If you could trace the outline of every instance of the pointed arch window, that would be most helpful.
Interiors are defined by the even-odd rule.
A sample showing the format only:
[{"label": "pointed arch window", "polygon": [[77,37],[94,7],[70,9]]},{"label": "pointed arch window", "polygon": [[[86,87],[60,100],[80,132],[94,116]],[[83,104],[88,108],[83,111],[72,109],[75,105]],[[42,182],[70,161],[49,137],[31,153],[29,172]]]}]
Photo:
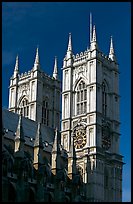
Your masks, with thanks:
[{"label": "pointed arch window", "polygon": [[107,88],[105,82],[103,82],[102,85],[102,112],[104,116],[107,116]]},{"label": "pointed arch window", "polygon": [[19,115],[21,112],[23,116],[28,118],[29,116],[29,103],[27,99],[28,98],[24,98],[21,102],[19,108]]},{"label": "pointed arch window", "polygon": [[48,101],[46,100],[43,101],[42,110],[42,123],[48,126],[49,124],[49,114]]},{"label": "pointed arch window", "polygon": [[86,85],[84,81],[81,81],[78,86],[77,88],[76,95],[76,101],[77,111],[77,115],[83,114],[86,113],[87,109],[87,90]]}]

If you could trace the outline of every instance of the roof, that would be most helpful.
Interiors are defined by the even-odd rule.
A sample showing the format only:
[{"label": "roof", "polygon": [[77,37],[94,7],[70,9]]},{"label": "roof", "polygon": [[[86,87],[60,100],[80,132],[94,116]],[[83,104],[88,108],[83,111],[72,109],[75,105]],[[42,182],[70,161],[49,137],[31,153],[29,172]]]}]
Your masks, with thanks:
[{"label": "roof", "polygon": [[[8,131],[7,132],[5,135],[6,138],[13,139],[14,141],[16,131],[17,129],[19,119],[19,115],[6,109],[3,109],[2,112],[2,120],[3,128]],[[22,118],[22,124],[25,140],[25,144],[26,144],[33,147],[34,146],[34,142],[37,131],[38,124],[37,122],[27,118],[23,117]],[[54,141],[55,131],[53,128],[48,127],[43,124],[41,126],[41,131],[42,139],[43,143],[44,143],[44,151],[45,150],[49,152],[51,152],[52,148],[52,145]],[[46,142],[51,145],[46,145],[45,144],[47,143],[45,143],[43,142]]]}]

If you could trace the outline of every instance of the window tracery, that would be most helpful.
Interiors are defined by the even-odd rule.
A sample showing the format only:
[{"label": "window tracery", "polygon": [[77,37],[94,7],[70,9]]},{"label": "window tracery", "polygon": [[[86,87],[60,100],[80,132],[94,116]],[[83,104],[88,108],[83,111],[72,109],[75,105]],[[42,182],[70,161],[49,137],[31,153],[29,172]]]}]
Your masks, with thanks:
[{"label": "window tracery", "polygon": [[29,103],[27,99],[28,98],[24,98],[21,102],[19,108],[18,113],[19,111],[19,115],[20,113],[25,117],[29,117]]},{"label": "window tracery", "polygon": [[48,126],[49,124],[49,114],[48,101],[46,100],[43,101],[42,110],[42,123]]},{"label": "window tracery", "polygon": [[76,97],[77,95],[76,99],[77,111],[77,115],[78,115],[86,113],[87,109],[87,91],[85,82],[82,80],[79,84],[77,88]]}]

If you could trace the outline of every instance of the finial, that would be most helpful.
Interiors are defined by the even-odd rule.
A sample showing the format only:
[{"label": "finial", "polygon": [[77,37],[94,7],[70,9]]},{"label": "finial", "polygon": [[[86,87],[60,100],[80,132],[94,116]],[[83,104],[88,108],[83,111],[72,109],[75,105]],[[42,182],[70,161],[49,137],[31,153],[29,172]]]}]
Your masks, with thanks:
[{"label": "finial", "polygon": [[24,134],[22,124],[22,112],[19,116],[19,120],[17,129],[15,139],[19,138],[21,140],[25,141],[24,138]]},{"label": "finial", "polygon": [[113,37],[111,36],[110,49],[109,54],[109,58],[113,61],[115,61],[116,60],[114,51],[113,42]]},{"label": "finial", "polygon": [[17,157],[19,157],[23,158],[24,156],[24,145],[25,141],[23,129],[22,119],[22,115],[23,114],[19,115],[19,119],[17,128],[14,140],[15,142],[15,152]]},{"label": "finial", "polygon": [[18,64],[19,59],[17,54],[16,59],[15,67],[14,71],[18,71],[19,67],[19,62]]},{"label": "finial", "polygon": [[68,50],[66,51],[72,51],[72,46],[71,33],[69,33],[69,37]]},{"label": "finial", "polygon": [[58,72],[57,61],[57,57],[55,55],[55,60],[54,67],[53,76],[56,80],[58,77]]},{"label": "finial", "polygon": [[114,52],[113,43],[113,37],[111,35],[111,39],[110,48],[110,53],[113,52]]},{"label": "finial", "polygon": [[37,45],[36,53],[35,64],[40,64],[39,59],[39,49]]},{"label": "finial", "polygon": [[14,70],[14,74],[13,75],[15,79],[18,75],[19,69],[19,61],[18,63],[19,59],[17,54],[16,59],[16,61]]},{"label": "finial", "polygon": [[96,42],[96,29],[94,24],[93,29],[93,37],[92,41],[95,42]]},{"label": "finial", "polygon": [[90,44],[92,40],[92,15],[90,11]]},{"label": "finial", "polygon": [[39,146],[43,148],[43,145],[41,133],[41,123],[38,122],[37,131],[35,140],[34,145],[35,146]]},{"label": "finial", "polygon": [[92,40],[90,44],[90,49],[92,50],[96,50],[97,49],[98,51],[98,46],[96,36],[96,28],[94,24],[93,29],[93,33]]},{"label": "finial", "polygon": [[59,137],[59,135],[57,127],[55,129],[55,135],[54,140],[53,147],[52,151],[55,152],[59,153],[60,151]]}]

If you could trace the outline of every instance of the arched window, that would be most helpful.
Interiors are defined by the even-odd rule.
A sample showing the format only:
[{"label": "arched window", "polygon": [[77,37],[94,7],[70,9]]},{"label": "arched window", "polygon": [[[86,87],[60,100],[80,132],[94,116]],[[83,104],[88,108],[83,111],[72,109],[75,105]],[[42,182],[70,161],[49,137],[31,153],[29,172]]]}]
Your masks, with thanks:
[{"label": "arched window", "polygon": [[78,115],[86,113],[87,109],[87,92],[86,85],[84,81],[81,81],[78,86],[77,88],[76,97],[77,114]]},{"label": "arched window", "polygon": [[24,117],[29,117],[29,103],[27,99],[25,97],[21,102],[19,108],[19,115],[21,112]]},{"label": "arched window", "polygon": [[107,88],[105,82],[103,82],[102,85],[102,112],[104,116],[107,116]]},{"label": "arched window", "polygon": [[42,123],[48,126],[49,124],[49,115],[48,102],[49,101],[45,100],[43,101],[42,110]]}]

